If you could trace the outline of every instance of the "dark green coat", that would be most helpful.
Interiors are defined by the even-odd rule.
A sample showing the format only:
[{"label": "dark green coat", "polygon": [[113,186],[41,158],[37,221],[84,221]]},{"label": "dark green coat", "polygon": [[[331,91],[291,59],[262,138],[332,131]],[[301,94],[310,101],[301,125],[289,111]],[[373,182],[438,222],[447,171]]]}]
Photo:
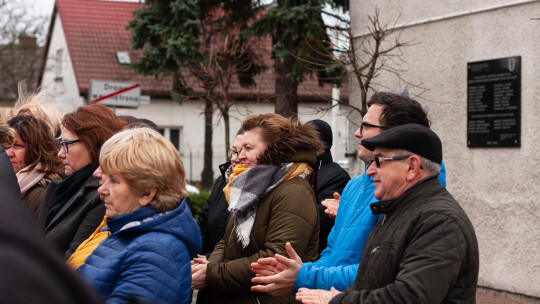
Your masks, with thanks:
[{"label": "dark green coat", "polygon": [[315,195],[309,183],[304,178],[296,177],[281,184],[259,202],[255,221],[251,232],[249,245],[244,249],[237,239],[232,216],[228,223],[224,237],[217,245],[209,260],[207,271],[207,279],[208,287],[214,291],[214,303],[234,304],[251,303],[297,303],[294,299],[294,293],[278,297],[273,297],[267,294],[251,292],[251,278],[255,276],[251,271],[250,263],[256,262],[259,258],[272,257],[277,253],[287,256],[285,248],[286,241],[290,243],[304,262],[315,261],[318,255],[319,216]]}]

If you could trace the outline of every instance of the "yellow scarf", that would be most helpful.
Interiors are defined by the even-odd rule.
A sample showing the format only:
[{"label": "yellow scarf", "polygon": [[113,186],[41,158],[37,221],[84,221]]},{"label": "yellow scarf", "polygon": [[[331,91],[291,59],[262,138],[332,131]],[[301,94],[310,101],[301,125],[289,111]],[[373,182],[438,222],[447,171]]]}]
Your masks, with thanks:
[{"label": "yellow scarf", "polygon": [[[283,178],[283,182],[291,179],[298,176],[305,178],[314,171],[307,163],[299,162],[301,163],[295,163],[288,169]],[[227,202],[230,203],[230,199],[231,183],[234,178],[240,174],[250,169],[243,166],[243,164],[235,166],[227,184],[223,189]]]}]

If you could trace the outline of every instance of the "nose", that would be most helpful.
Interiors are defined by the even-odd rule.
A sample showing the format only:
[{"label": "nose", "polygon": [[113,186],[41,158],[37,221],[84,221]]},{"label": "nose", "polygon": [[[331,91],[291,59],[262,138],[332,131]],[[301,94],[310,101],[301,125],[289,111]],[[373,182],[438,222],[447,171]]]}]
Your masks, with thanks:
[{"label": "nose", "polygon": [[376,173],[377,171],[375,162],[372,162],[368,167],[366,173],[368,176],[373,177]]},{"label": "nose", "polygon": [[60,148],[58,153],[58,157],[62,158],[60,159],[65,159],[66,155],[63,149],[64,148]]},{"label": "nose", "polygon": [[100,197],[101,200],[104,201],[105,197],[109,195],[109,192],[107,188],[106,189],[106,185],[108,181],[108,179],[103,177],[98,188],[98,193]]},{"label": "nose", "polygon": [[102,179],[102,170],[100,165],[94,172],[93,175],[94,178],[98,179]]},{"label": "nose", "polygon": [[243,148],[242,150],[238,156],[237,162],[238,161],[242,161],[246,159],[247,157],[244,151],[245,151]]},{"label": "nose", "polygon": [[10,156],[10,158],[14,157],[14,153],[12,148],[10,148],[6,150],[5,151],[9,158]]},{"label": "nose", "polygon": [[355,137],[360,138],[361,138],[361,135],[362,133],[360,128],[358,128],[354,134]]}]

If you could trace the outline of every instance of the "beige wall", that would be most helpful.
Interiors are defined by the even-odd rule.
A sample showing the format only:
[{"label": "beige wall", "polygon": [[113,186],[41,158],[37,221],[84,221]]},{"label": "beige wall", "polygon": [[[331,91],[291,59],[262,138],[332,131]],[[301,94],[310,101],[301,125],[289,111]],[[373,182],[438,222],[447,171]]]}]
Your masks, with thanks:
[{"label": "beige wall", "polygon": [[[480,249],[480,272],[479,285],[540,298],[540,173],[540,122],[540,73],[540,20],[530,20],[540,17],[540,1],[455,1],[451,2],[410,0],[405,1],[351,1],[351,21],[355,37],[366,32],[366,14],[373,12],[376,4],[380,9],[383,21],[393,21],[400,15],[397,24],[418,23],[402,29],[401,38],[406,41],[411,40],[419,44],[403,49],[404,68],[409,70],[401,75],[409,81],[422,84],[427,90],[418,100],[428,109],[433,128],[442,139],[447,176],[448,189],[466,210],[475,227]],[[521,55],[522,61],[521,124],[521,148],[467,148],[467,62],[493,59]],[[388,74],[384,74],[379,81],[387,87],[398,88],[407,85]],[[478,11],[501,4],[508,5],[503,8],[468,14],[468,11]],[[453,14],[461,15],[456,17],[445,17]],[[410,89],[413,95],[419,90]]]}]

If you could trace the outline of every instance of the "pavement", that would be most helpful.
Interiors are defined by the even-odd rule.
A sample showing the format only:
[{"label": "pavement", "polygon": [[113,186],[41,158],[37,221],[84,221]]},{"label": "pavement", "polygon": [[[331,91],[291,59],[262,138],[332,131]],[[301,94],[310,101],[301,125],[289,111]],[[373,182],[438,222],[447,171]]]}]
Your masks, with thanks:
[{"label": "pavement", "polygon": [[523,302],[514,300],[507,299],[503,297],[499,296],[486,294],[478,292],[476,298],[476,304],[522,304],[527,302]]}]

